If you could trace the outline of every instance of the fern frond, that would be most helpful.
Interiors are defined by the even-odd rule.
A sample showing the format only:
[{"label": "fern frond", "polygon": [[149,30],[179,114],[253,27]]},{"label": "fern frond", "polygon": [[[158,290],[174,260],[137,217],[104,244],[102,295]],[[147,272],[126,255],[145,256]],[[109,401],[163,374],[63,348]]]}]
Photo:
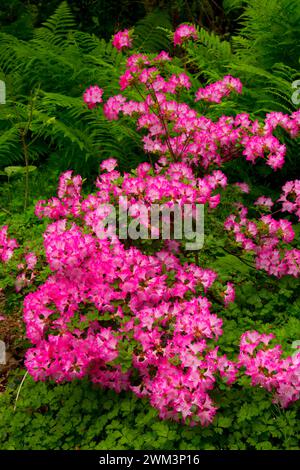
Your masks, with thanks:
[{"label": "fern frond", "polygon": [[20,136],[17,128],[11,126],[11,128],[4,130],[0,132],[0,167],[3,168],[14,163],[19,162],[22,158],[22,154],[20,142]]},{"label": "fern frond", "polygon": [[76,29],[76,24],[71,10],[66,1],[63,1],[58,7],[55,12],[47,21],[43,23],[43,27],[36,30],[34,35],[37,40],[41,40],[46,41],[50,44],[62,46],[67,36],[69,31]]},{"label": "fern frond", "polygon": [[170,50],[170,43],[169,36],[166,30],[170,30],[172,27],[169,14],[164,10],[156,9],[151,12],[144,18],[136,23],[134,33],[134,46],[142,52],[157,52],[163,50]]},{"label": "fern frond", "polygon": [[300,4],[298,0],[247,0],[245,3],[245,8],[240,20],[240,29],[238,38],[234,39],[236,53],[246,61],[270,70],[275,63],[283,62],[293,67],[297,66],[300,53],[299,33],[300,15]]},{"label": "fern frond", "polygon": [[193,67],[197,68],[196,76],[204,76],[207,80],[212,81],[217,80],[226,73],[226,69],[232,58],[232,54],[231,47],[229,42],[221,39],[219,36],[212,32],[209,32],[202,28],[198,32],[198,40],[195,45],[193,44],[187,46],[188,58],[188,63]]}]

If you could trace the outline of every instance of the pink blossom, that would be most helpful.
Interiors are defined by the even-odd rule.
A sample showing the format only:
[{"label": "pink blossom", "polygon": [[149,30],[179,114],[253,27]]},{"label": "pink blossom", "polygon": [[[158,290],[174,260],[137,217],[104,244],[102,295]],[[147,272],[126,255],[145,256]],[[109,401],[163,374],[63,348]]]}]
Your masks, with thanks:
[{"label": "pink blossom", "polygon": [[249,185],[247,183],[243,182],[238,182],[233,185],[237,187],[244,193],[249,194],[250,190]]},{"label": "pink blossom", "polygon": [[13,255],[14,251],[18,246],[18,244],[15,239],[9,239],[8,236],[8,226],[3,226],[0,230],[0,262],[1,260],[4,264],[5,263],[9,261]]},{"label": "pink blossom", "polygon": [[225,229],[231,232],[238,245],[246,251],[250,251],[254,253],[255,257],[255,262],[257,269],[261,269],[267,271],[268,273],[277,277],[281,277],[288,274],[298,278],[300,271],[298,250],[287,248],[283,245],[293,241],[295,234],[291,222],[284,219],[275,220],[271,215],[264,215],[256,222],[248,220],[246,216],[242,216],[238,217],[232,214],[227,219],[224,225]]},{"label": "pink blossom", "polygon": [[88,106],[89,109],[92,109],[96,107],[97,103],[101,103],[102,101],[103,89],[99,88],[96,84],[95,86],[90,86],[84,93],[83,97],[84,101]]},{"label": "pink blossom", "polygon": [[175,46],[178,45],[182,45],[183,42],[190,38],[197,39],[198,35],[195,26],[191,25],[183,24],[178,27],[174,33],[173,41]]},{"label": "pink blossom", "polygon": [[27,265],[27,269],[32,270],[34,269],[37,263],[37,257],[34,252],[29,252],[26,256],[25,254],[25,258]]},{"label": "pink blossom", "polygon": [[[258,385],[264,388],[273,394],[275,402],[280,403],[283,407],[287,407],[291,403],[299,399],[300,395],[300,377],[299,373],[300,359],[300,353],[294,355],[283,359],[281,356],[282,352],[279,345],[269,348],[269,342],[275,337],[272,335],[261,335],[256,332],[247,332],[242,335],[240,347],[240,366],[246,367],[245,373],[251,377],[251,381],[254,386]],[[262,349],[258,349],[262,342],[266,346]]]},{"label": "pink blossom", "polygon": [[266,208],[271,209],[271,208],[274,204],[271,198],[263,196],[261,196],[255,201],[254,205],[261,206]]},{"label": "pink blossom", "polygon": [[102,170],[106,170],[108,172],[112,172],[118,164],[117,160],[113,158],[111,158],[106,160],[101,163],[100,167]]},{"label": "pink blossom", "polygon": [[119,114],[123,109],[123,105],[126,101],[126,98],[121,95],[115,95],[117,96],[110,97],[104,105],[103,108],[103,112],[107,120],[117,120],[119,116]]},{"label": "pink blossom", "polygon": [[242,91],[242,85],[239,79],[233,77],[229,75],[224,76],[223,80],[211,84],[204,88],[199,89],[196,94],[196,101],[203,100],[211,102],[220,103],[223,97],[229,95],[233,90],[240,94]]},{"label": "pink blossom", "polygon": [[161,51],[154,59],[154,61],[159,62],[166,62],[166,61],[168,62],[172,60],[168,53],[164,51]]},{"label": "pink blossom", "polygon": [[231,282],[227,283],[226,289],[224,295],[224,302],[226,306],[230,303],[234,302],[235,298],[235,291],[234,286]]},{"label": "pink blossom", "polygon": [[282,193],[277,202],[282,202],[282,212],[286,211],[290,213],[294,213],[298,218],[300,222],[300,180],[296,180],[294,181],[290,181],[285,184],[282,188]]},{"label": "pink blossom", "polygon": [[131,32],[129,30],[125,29],[124,31],[120,31],[113,36],[112,45],[119,51],[123,50],[125,48],[131,48],[132,46]]}]

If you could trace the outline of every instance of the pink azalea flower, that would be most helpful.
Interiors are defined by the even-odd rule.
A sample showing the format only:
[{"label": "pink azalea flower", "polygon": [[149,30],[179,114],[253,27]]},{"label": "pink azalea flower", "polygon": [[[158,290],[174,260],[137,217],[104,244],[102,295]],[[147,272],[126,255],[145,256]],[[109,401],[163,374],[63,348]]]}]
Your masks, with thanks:
[{"label": "pink azalea flower", "polygon": [[234,186],[238,187],[243,193],[249,194],[250,190],[249,185],[247,183],[243,182],[237,182],[239,183],[235,183]]},{"label": "pink azalea flower", "polygon": [[255,201],[254,205],[265,207],[269,209],[274,205],[272,199],[268,197],[262,196]]},{"label": "pink azalea flower", "polygon": [[118,164],[117,160],[113,158],[109,158],[111,159],[104,160],[100,165],[100,167],[102,170],[106,170],[107,172],[111,172],[115,169]]},{"label": "pink azalea flower", "polygon": [[131,48],[132,46],[131,32],[127,29],[123,31],[120,31],[113,36],[112,45],[119,51],[123,50],[125,48]]},{"label": "pink azalea flower", "polygon": [[224,295],[224,302],[226,306],[230,303],[234,302],[235,298],[235,291],[234,286],[232,283],[228,282],[226,288]]},{"label": "pink azalea flower", "polygon": [[96,107],[97,103],[101,103],[102,101],[103,89],[99,88],[96,84],[95,86],[90,86],[84,93],[83,98],[89,109],[92,109]]},{"label": "pink azalea flower", "polygon": [[190,38],[197,39],[198,35],[195,26],[192,25],[182,24],[176,30],[173,37],[174,45],[182,45],[183,42]]},{"label": "pink azalea flower", "polygon": [[14,251],[18,246],[18,244],[15,239],[9,239],[8,236],[8,226],[3,226],[0,230],[0,262],[1,262],[5,263],[9,261],[13,255]]}]

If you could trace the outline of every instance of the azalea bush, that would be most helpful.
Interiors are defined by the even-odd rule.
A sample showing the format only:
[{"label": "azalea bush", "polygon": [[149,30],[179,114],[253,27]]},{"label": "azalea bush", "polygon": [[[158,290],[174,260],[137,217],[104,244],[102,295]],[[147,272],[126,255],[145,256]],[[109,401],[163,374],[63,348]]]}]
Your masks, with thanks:
[{"label": "azalea bush", "polygon": [[[24,318],[27,336],[33,346],[27,350],[25,363],[29,374],[37,381],[53,380],[58,383],[87,378],[92,382],[119,392],[132,391],[138,398],[146,398],[163,419],[170,419],[194,426],[211,424],[218,410],[214,394],[249,376],[252,384],[270,392],[270,399],[285,408],[300,398],[300,351],[287,355],[272,332],[244,331],[236,354],[223,354],[220,349],[223,331],[223,317],[235,299],[234,280],[221,278],[197,248],[189,252],[187,239],[178,237],[171,229],[169,240],[164,239],[161,224],[151,225],[149,215],[154,204],[165,210],[189,207],[191,218],[197,223],[197,206],[205,205],[205,217],[228,234],[226,249],[253,268],[277,279],[300,276],[300,250],[296,243],[293,222],[298,222],[300,207],[299,180],[286,182],[276,201],[263,195],[250,202],[248,185],[241,181],[228,182],[226,164],[244,158],[251,166],[261,160],[276,172],[283,167],[286,149],[274,132],[279,125],[294,138],[300,133],[300,110],[288,115],[277,112],[269,113],[263,121],[253,120],[245,113],[213,120],[205,115],[210,103],[221,103],[231,93],[242,93],[242,84],[237,77],[226,75],[222,80],[195,91],[192,103],[193,76],[187,71],[178,73],[169,53],[163,51],[155,55],[136,53],[128,56],[125,70],[120,71],[120,94],[110,97],[96,84],[85,91],[83,98],[91,113],[102,113],[107,120],[129,120],[136,124],[149,162],[142,163],[129,173],[121,174],[113,157],[101,163],[95,191],[88,195],[82,193],[82,177],[69,170],[60,176],[57,197],[37,202],[35,210],[37,217],[51,220],[44,233],[44,254],[51,272],[46,281],[26,295],[24,302]],[[122,209],[127,210],[130,222],[148,234],[145,238],[123,237],[107,221],[114,211],[119,215]],[[15,284],[19,292],[36,281],[38,257],[35,252],[26,252]],[[0,231],[0,260],[9,264],[17,247],[17,240],[10,237],[6,225]],[[193,25],[181,25],[174,33],[174,46],[180,47],[197,38],[198,32]],[[131,49],[134,32],[126,30],[115,35],[113,43],[121,55]],[[221,222],[214,213],[222,203],[225,208]],[[227,197],[231,197],[231,203],[226,207]],[[285,211],[288,218],[280,217]]]}]

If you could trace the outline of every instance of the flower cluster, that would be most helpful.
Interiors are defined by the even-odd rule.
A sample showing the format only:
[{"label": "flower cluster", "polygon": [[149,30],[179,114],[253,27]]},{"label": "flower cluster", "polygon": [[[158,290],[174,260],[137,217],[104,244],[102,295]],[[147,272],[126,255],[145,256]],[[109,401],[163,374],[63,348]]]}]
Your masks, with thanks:
[{"label": "flower cluster", "polygon": [[135,219],[153,235],[161,236],[161,228],[151,223],[151,208],[155,205],[159,206],[161,213],[180,208],[182,217],[188,215],[187,206],[192,216],[197,204],[207,204],[212,210],[220,203],[220,194],[216,191],[227,186],[227,178],[220,170],[216,170],[202,178],[196,178],[190,167],[183,163],[172,163],[166,166],[164,159],[160,160],[154,170],[148,162],[138,165],[135,174],[129,173],[122,175],[115,169],[117,164],[116,160],[112,158],[101,163],[102,174],[97,178],[96,185],[99,190],[97,196],[92,196],[86,200],[82,201],[81,192],[82,181],[80,176],[72,177],[72,171],[65,172],[60,178],[58,196],[48,201],[38,201],[35,212],[38,217],[46,217],[56,220],[69,214],[76,217],[84,213],[84,221],[100,237],[103,232],[104,220],[111,214],[111,204],[118,206],[124,211],[128,210],[128,214],[131,219]]},{"label": "flower cluster", "polygon": [[204,88],[200,88],[196,93],[196,101],[202,100],[211,102],[220,103],[222,99],[230,94],[233,90],[240,94],[242,91],[242,84],[240,80],[229,75],[224,76],[222,81],[219,81],[211,84]]},{"label": "flower cluster", "polygon": [[91,109],[95,108],[97,104],[102,102],[103,89],[99,88],[96,84],[95,86],[90,86],[84,93],[83,98],[89,109]]},{"label": "flower cluster", "polygon": [[269,197],[261,196],[255,201],[254,205],[260,208],[260,209],[264,209],[267,211],[271,209],[273,205],[274,205],[272,199]]},{"label": "flower cluster", "polygon": [[190,167],[183,163],[172,163],[164,167],[164,160],[159,160],[154,171],[149,163],[139,164],[136,170],[136,175],[125,173],[121,179],[119,172],[100,175],[96,184],[99,189],[105,188],[110,194],[113,197],[117,196],[118,200],[122,200],[122,196],[126,196],[130,205],[130,215],[134,216],[141,206],[150,208],[153,204],[159,204],[161,208],[172,208],[176,205],[182,207],[186,204],[207,204],[211,208],[215,208],[218,204],[220,200],[220,194],[213,194],[218,187],[225,187],[227,183],[227,177],[219,170],[215,170],[211,174],[201,178],[196,178],[193,173]]},{"label": "flower cluster", "polygon": [[290,181],[285,184],[282,189],[282,193],[278,201],[282,203],[282,212],[286,211],[290,213],[294,213],[298,218],[300,222],[300,180],[296,180],[294,181]]},{"label": "flower cluster", "polygon": [[28,252],[24,257],[25,262],[18,264],[18,270],[21,271],[16,277],[15,286],[17,292],[19,292],[25,287],[29,286],[34,280],[36,276],[35,269],[36,265],[38,261],[36,254],[32,252]]},{"label": "flower cluster", "polygon": [[176,30],[173,37],[174,45],[181,45],[187,40],[191,38],[196,39],[197,41],[198,35],[195,26],[186,24],[181,24]]},{"label": "flower cluster", "polygon": [[9,239],[8,236],[8,226],[3,226],[0,230],[0,261],[4,263],[8,262],[12,256],[14,251],[18,246],[18,244],[15,239]]},{"label": "flower cluster", "polygon": [[277,125],[281,127],[293,137],[297,136],[299,132],[300,116],[300,110],[299,110],[292,113],[291,116],[285,114],[281,112],[271,112],[266,115],[265,124],[265,132],[269,133],[276,129]]},{"label": "flower cluster", "polygon": [[35,213],[39,218],[48,217],[52,219],[56,219],[66,215],[69,213],[76,217],[79,213],[80,209],[82,179],[79,175],[72,177],[72,171],[67,171],[61,175],[59,182],[58,197],[54,197],[49,201],[40,200],[35,207]]},{"label": "flower cluster", "polygon": [[[163,51],[152,59],[144,54],[134,54],[127,59],[125,72],[120,76],[120,89],[124,91],[131,88],[138,92],[141,98],[138,102],[120,94],[110,97],[104,105],[103,110],[104,114],[108,120],[116,120],[122,116],[129,116],[136,120],[138,130],[147,131],[143,138],[144,150],[155,155],[162,155],[170,161],[180,160],[193,167],[202,167],[206,171],[210,166],[220,167],[227,161],[243,156],[253,164],[262,158],[274,171],[283,167],[286,150],[285,146],[272,134],[278,125],[282,126],[292,137],[296,137],[300,130],[300,111],[295,112],[289,116],[281,113],[269,113],[264,122],[252,121],[249,115],[242,113],[234,117],[224,116],[215,121],[198,114],[196,110],[178,99],[179,93],[191,88],[191,78],[185,73],[175,74],[168,70],[167,64],[170,60],[168,54]],[[242,85],[239,79],[227,75],[221,80],[197,91],[195,101],[204,100],[218,103],[233,90],[240,94],[242,90]]]},{"label": "flower cluster", "polygon": [[[296,277],[300,277],[300,250],[293,248],[287,248],[286,245],[292,242],[295,236],[291,222],[285,219],[276,220],[270,215],[263,215],[257,220],[251,220],[247,218],[248,209],[241,205],[238,205],[238,214],[231,214],[226,220],[224,224],[225,229],[228,230],[235,241],[245,252],[250,252],[254,254],[256,263],[256,268],[264,270],[269,274],[278,277],[289,275]],[[260,198],[256,202],[257,205],[271,206],[272,201],[266,198]]]},{"label": "flower cluster", "polygon": [[132,46],[131,31],[127,30],[121,31],[120,31],[113,36],[113,40],[112,43],[115,48],[119,51],[121,51],[126,48],[131,48]]},{"label": "flower cluster", "polygon": [[[37,380],[53,379],[58,382],[88,376],[94,382],[117,390],[132,390],[139,396],[148,397],[152,405],[158,409],[161,417],[205,425],[212,421],[216,408],[208,393],[214,386],[219,373],[229,385],[234,381],[237,370],[235,365],[224,356],[218,356],[218,349],[213,343],[222,333],[222,320],[211,312],[211,303],[207,297],[212,289],[226,305],[234,300],[234,289],[230,283],[219,291],[214,285],[217,276],[215,272],[187,263],[182,265],[177,257],[168,251],[161,251],[152,256],[146,255],[136,248],[125,249],[123,244],[116,238],[98,238],[96,229],[91,222],[100,207],[99,201],[104,200],[105,177],[97,194],[81,201],[79,220],[86,221],[86,225],[67,221],[64,211],[62,217],[48,226],[44,238],[46,257],[53,274],[37,291],[28,295],[25,300],[24,315],[28,337],[35,346],[27,352],[26,365],[31,375]],[[102,169],[109,170],[108,176],[114,173],[115,161],[111,159],[102,164]],[[65,199],[64,181],[71,181],[64,176],[60,182],[58,199]],[[123,370],[124,348],[127,344],[128,367]],[[77,197],[77,193],[71,189],[72,197]],[[72,216],[72,205],[68,210]]]},{"label": "flower cluster", "polygon": [[[151,186],[151,166],[142,163],[136,170],[137,176],[125,175],[121,179],[114,158],[101,163],[102,173],[96,183],[99,191],[85,199],[80,195],[81,179],[67,171],[60,179],[57,199],[63,209],[60,213],[48,212],[48,206],[52,207],[53,199],[45,203],[40,216],[49,216],[57,220],[48,226],[44,236],[46,257],[53,274],[36,292],[27,295],[24,306],[24,317],[28,337],[34,345],[26,355],[26,367],[36,380],[53,379],[58,382],[89,376],[91,381],[118,391],[130,390],[140,397],[147,397],[152,405],[158,409],[160,416],[188,423],[206,425],[213,420],[217,408],[208,393],[216,386],[216,377],[221,376],[228,385],[234,382],[240,367],[246,367],[246,373],[252,377],[253,385],[260,384],[270,391],[276,390],[279,402],[284,406],[297,399],[299,386],[293,379],[297,364],[294,359],[277,361],[277,375],[271,385],[259,375],[261,355],[246,357],[249,350],[243,346],[250,332],[243,335],[239,362],[236,363],[219,354],[216,342],[222,333],[222,320],[211,311],[212,305],[209,296],[212,291],[225,306],[234,301],[235,294],[232,282],[222,287],[216,285],[217,273],[189,263],[182,264],[178,258],[167,249],[150,256],[133,247],[126,249],[119,239],[108,232],[106,238],[98,237],[98,224],[105,213],[105,205],[113,196],[125,194],[138,198],[146,197],[147,188]],[[179,182],[184,170],[186,178],[192,177],[190,168],[180,163],[168,166],[172,179],[177,177]],[[218,172],[207,177],[207,184],[226,184],[223,173]],[[288,224],[284,239],[288,241],[293,237]],[[280,229],[272,224],[272,234]],[[75,216],[72,208],[79,205]],[[69,221],[70,215],[74,222]]]},{"label": "flower cluster", "polygon": [[272,348],[268,346],[270,342],[275,336],[271,334],[260,334],[255,331],[249,331],[242,335],[240,346],[240,354],[239,358],[240,366],[245,368],[246,375],[250,376],[252,385],[258,385],[275,394],[274,401],[281,404],[282,407],[286,407],[291,403],[300,398],[300,352],[286,358],[282,358],[281,346],[277,345]]},{"label": "flower cluster", "polygon": [[234,183],[234,186],[238,188],[239,188],[239,189],[242,193],[249,194],[250,192],[250,188],[248,184],[244,182],[238,182]]}]

